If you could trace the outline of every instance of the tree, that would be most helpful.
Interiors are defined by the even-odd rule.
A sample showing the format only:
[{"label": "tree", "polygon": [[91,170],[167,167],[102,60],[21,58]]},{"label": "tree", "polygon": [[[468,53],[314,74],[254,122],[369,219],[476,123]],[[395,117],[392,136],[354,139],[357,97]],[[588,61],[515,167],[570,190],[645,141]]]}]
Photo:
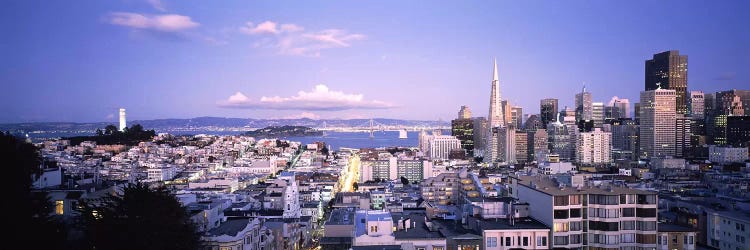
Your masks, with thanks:
[{"label": "tree", "polygon": [[354,182],[353,185],[353,189],[356,191],[358,191],[359,186],[357,182]]},{"label": "tree", "polygon": [[119,131],[118,130],[117,127],[111,124],[105,127],[105,135],[110,135],[114,134]]},{"label": "tree", "polygon": [[94,200],[83,200],[81,209],[85,231],[90,247],[96,249],[198,249],[200,245],[199,237],[186,210],[172,193],[164,187],[149,188],[146,184],[130,184],[123,188],[121,195],[108,195],[103,198]]},{"label": "tree", "polygon": [[34,249],[47,249],[58,248],[65,245],[65,232],[61,223],[55,221],[52,215],[53,207],[47,196],[46,192],[32,191],[31,175],[37,175],[42,173],[40,157],[37,150],[33,145],[20,140],[9,133],[0,132],[0,163],[3,167],[5,177],[0,186],[4,192],[4,199],[12,202],[3,207],[3,212],[6,216],[5,226],[10,229],[5,237],[21,242]]},{"label": "tree", "polygon": [[406,186],[409,184],[409,180],[406,177],[402,176],[401,175],[400,179],[403,185]]},{"label": "tree", "polygon": [[324,146],[323,148],[322,146],[321,152],[323,155],[328,156],[329,154],[329,150],[328,148]]}]

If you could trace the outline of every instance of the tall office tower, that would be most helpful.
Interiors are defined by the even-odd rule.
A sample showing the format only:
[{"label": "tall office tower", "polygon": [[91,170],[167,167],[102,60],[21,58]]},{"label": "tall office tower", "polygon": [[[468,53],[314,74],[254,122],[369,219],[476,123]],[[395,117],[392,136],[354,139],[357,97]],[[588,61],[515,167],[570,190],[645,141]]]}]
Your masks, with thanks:
[{"label": "tall office tower", "polygon": [[[711,144],[723,145],[727,143],[727,117],[732,116],[743,116],[750,113],[750,91],[746,90],[731,90],[725,91],[717,92],[711,96],[713,106],[707,114],[706,125],[707,135],[708,139]],[[706,104],[706,111],[708,112],[710,106]],[[706,95],[706,101],[709,101],[709,95]]]},{"label": "tall office tower", "polygon": [[451,135],[457,137],[461,142],[461,148],[465,150],[467,156],[474,157],[474,122],[472,119],[464,118],[459,117],[459,119],[452,120],[451,125]]},{"label": "tall office tower", "polygon": [[529,158],[529,154],[528,135],[525,131],[517,130],[515,132],[515,157],[516,163],[522,164],[527,162]]},{"label": "tall office tower", "polygon": [[691,130],[691,123],[693,122],[692,118],[686,115],[680,114],[676,116],[675,137],[675,156],[680,158],[684,157],[689,148],[690,148],[692,135]]},{"label": "tall office tower", "polygon": [[523,119],[523,111],[522,107],[518,106],[512,106],[511,109],[511,120],[510,124],[513,124],[514,128],[518,129],[522,129]]},{"label": "tall office tower", "polygon": [[458,119],[471,119],[472,117],[472,113],[469,107],[465,105],[461,106],[460,110],[458,113]]},{"label": "tall office tower", "polygon": [[496,59],[493,63],[493,78],[491,84],[491,90],[490,103],[487,122],[488,122],[487,144],[485,150],[484,159],[486,162],[493,163],[498,160],[498,146],[499,148],[497,129],[499,127],[504,127],[505,124],[504,117],[502,110],[500,84],[499,80]]},{"label": "tall office tower", "polygon": [[642,91],[640,95],[641,110],[640,125],[640,152],[643,158],[675,156],[675,138],[676,134],[675,130],[676,120],[676,90],[658,88],[654,90]]},{"label": "tall office tower", "polygon": [[550,154],[557,154],[561,160],[570,161],[575,159],[575,149],[574,145],[575,132],[577,129],[575,125],[571,125],[573,126],[563,124],[558,117],[558,121],[552,122],[548,125],[546,130],[548,135],[549,146],[548,146]]},{"label": "tall office tower", "polygon": [[716,93],[705,93],[704,96],[704,115],[705,115],[704,119],[708,119],[709,117],[708,116],[712,115],[714,110],[716,106]]},{"label": "tall office tower", "polygon": [[638,126],[634,120],[630,119],[620,119],[612,123],[612,145],[613,159],[621,159],[638,160],[638,144],[639,140],[638,135]]},{"label": "tall office tower", "polygon": [[127,126],[126,123],[126,111],[124,108],[120,108],[119,111],[119,129],[121,132],[124,131]]},{"label": "tall office tower", "polygon": [[513,126],[513,120],[512,107],[511,103],[507,100],[503,100],[501,101],[502,111],[504,115],[504,126]]},{"label": "tall office tower", "polygon": [[473,134],[474,148],[473,152],[474,156],[483,156],[486,148],[488,136],[489,128],[487,119],[484,117],[476,117],[472,118],[473,124]]},{"label": "tall office tower", "polygon": [[523,128],[525,130],[530,131],[534,131],[541,128],[542,129],[547,128],[543,124],[538,115],[534,114],[529,116],[524,123]]},{"label": "tall office tower", "polygon": [[688,59],[687,55],[680,55],[678,50],[660,52],[653,55],[653,59],[645,61],[645,91],[659,89],[657,88],[676,90],[676,109],[678,114],[686,114],[688,110],[686,103],[688,99],[687,93],[688,81]]},{"label": "tall office tower", "polygon": [[546,249],[657,249],[658,193],[632,188],[612,185],[607,187],[580,184],[549,176],[511,175],[511,196],[529,204],[529,216],[537,219],[551,229],[551,243]]},{"label": "tall office tower", "polygon": [[731,116],[727,117],[727,144],[737,147],[746,147],[750,146],[750,116],[744,115],[746,116]]},{"label": "tall office tower", "polygon": [[558,111],[558,99],[551,98],[547,98],[540,101],[540,118],[544,127],[546,128],[547,124],[556,120]]},{"label": "tall office tower", "polygon": [[592,132],[582,132],[577,135],[576,146],[576,160],[578,163],[587,165],[594,164],[603,164],[611,162],[611,140],[612,134],[609,132],[604,132],[599,128],[595,128]]},{"label": "tall office tower", "polygon": [[454,136],[440,135],[433,135],[429,140],[428,144],[429,146],[429,157],[432,159],[448,159],[450,154],[452,150],[461,148],[461,141]]},{"label": "tall office tower", "polygon": [[625,99],[613,98],[609,104],[612,108],[612,118],[629,118],[630,116],[629,111],[630,113],[629,106],[629,99]]},{"label": "tall office tower", "polygon": [[548,144],[548,138],[547,131],[544,129],[540,128],[535,130],[527,130],[528,157],[528,161],[535,161],[542,162],[545,156],[549,153]]},{"label": "tall office tower", "polygon": [[640,104],[639,102],[634,104],[634,120],[635,120],[638,125],[640,122],[641,112],[640,114],[641,108],[641,102]]},{"label": "tall office tower", "polygon": [[590,92],[587,92],[585,86],[584,86],[581,93],[575,94],[575,114],[576,122],[583,120],[593,120],[593,111],[592,96]]},{"label": "tall office tower", "polygon": [[694,118],[700,119],[704,119],[705,117],[705,106],[704,93],[701,91],[691,91],[688,105],[689,111],[689,115]]},{"label": "tall office tower", "polygon": [[506,127],[500,127],[496,130],[498,137],[498,161],[502,163],[511,164],[516,163],[516,150],[515,148],[516,144],[515,140],[516,138],[515,134],[516,130],[510,127],[504,126]]},{"label": "tall office tower", "polygon": [[594,127],[597,128],[602,128],[602,127],[604,123],[605,116],[604,115],[604,104],[601,102],[594,102],[596,103],[592,103],[592,119],[594,123]]}]

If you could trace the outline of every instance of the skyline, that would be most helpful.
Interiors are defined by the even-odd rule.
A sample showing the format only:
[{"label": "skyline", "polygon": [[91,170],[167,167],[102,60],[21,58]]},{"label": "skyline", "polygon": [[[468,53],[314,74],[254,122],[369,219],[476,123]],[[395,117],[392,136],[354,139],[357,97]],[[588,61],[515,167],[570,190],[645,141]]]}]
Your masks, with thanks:
[{"label": "skyline", "polygon": [[[477,116],[486,116],[492,77],[492,59],[497,58],[502,97],[530,114],[538,113],[540,99],[557,98],[561,109],[573,106],[574,96],[585,82],[594,102],[608,102],[614,95],[636,103],[644,82],[644,63],[655,54],[672,49],[690,57],[688,91],[700,90],[708,93],[747,86],[750,76],[745,70],[750,63],[750,31],[742,28],[747,18],[742,16],[750,3],[741,2],[706,3],[695,1],[635,2],[627,4],[579,1],[562,3],[546,2],[507,3],[483,2],[472,7],[453,2],[439,6],[421,2],[397,3],[302,3],[302,8],[287,9],[289,2],[277,4],[231,2],[197,7],[190,2],[160,1],[91,2],[83,8],[58,2],[23,1],[0,10],[1,30],[6,36],[0,42],[0,52],[7,58],[0,61],[0,80],[6,88],[0,95],[1,106],[0,123],[31,122],[116,122],[118,108],[127,108],[129,120],[210,116],[248,118],[387,118],[429,120],[452,120],[462,105],[468,105]],[[667,7],[673,9],[669,16],[657,14]],[[646,3],[654,8],[641,8]]]}]

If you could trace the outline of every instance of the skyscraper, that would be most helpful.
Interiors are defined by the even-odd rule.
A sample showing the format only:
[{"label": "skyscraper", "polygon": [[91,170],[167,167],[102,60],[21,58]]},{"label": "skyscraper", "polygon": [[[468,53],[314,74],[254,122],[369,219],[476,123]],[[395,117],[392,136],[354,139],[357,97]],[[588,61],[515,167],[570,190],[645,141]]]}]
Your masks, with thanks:
[{"label": "skyscraper", "polygon": [[461,148],[465,150],[466,155],[473,157],[474,155],[474,121],[470,118],[471,116],[467,106],[462,106],[459,112],[459,118],[451,121],[451,135],[457,137],[461,142]]},{"label": "skyscraper", "polygon": [[515,129],[522,129],[523,125],[523,111],[522,107],[518,106],[512,106],[510,110],[511,110],[511,120],[510,124],[514,124],[513,125]]},{"label": "skyscraper", "polygon": [[471,119],[472,115],[472,113],[469,107],[465,105],[463,107],[462,105],[458,114],[458,119]]},{"label": "skyscraper", "polygon": [[676,105],[677,113],[682,114],[686,114],[688,110],[686,103],[688,99],[687,93],[688,81],[688,59],[687,55],[680,55],[678,50],[672,50],[659,53],[653,55],[653,59],[645,61],[645,91],[654,90],[658,88],[676,90]]},{"label": "skyscraper", "polygon": [[584,86],[581,93],[575,94],[575,106],[576,104],[575,112],[576,122],[583,120],[593,120],[593,111],[592,96],[590,92],[587,92],[585,86]]},{"label": "skyscraper", "polygon": [[594,102],[596,103],[592,103],[592,119],[594,123],[594,127],[599,128],[603,126],[605,118],[604,111],[604,104],[601,102]]},{"label": "skyscraper", "polygon": [[122,131],[127,127],[126,122],[126,111],[124,108],[120,108],[119,111],[119,130]]},{"label": "skyscraper", "polygon": [[704,93],[701,91],[691,91],[688,105],[689,111],[690,116],[697,119],[704,119],[705,114],[704,110],[705,110],[704,104],[705,106]]},{"label": "skyscraper", "polygon": [[474,148],[473,152],[474,156],[484,156],[485,151],[487,143],[489,128],[487,119],[484,117],[476,117],[472,118],[473,124],[473,136]]},{"label": "skyscraper", "polygon": [[547,124],[551,122],[556,120],[557,115],[558,111],[558,100],[553,98],[547,98],[540,101],[540,118],[543,125],[546,129]]},{"label": "skyscraper", "polygon": [[603,132],[600,128],[596,128],[591,132],[582,132],[577,135],[576,144],[576,159],[578,163],[585,164],[602,164],[611,162],[611,140],[612,134],[609,132]]},{"label": "skyscraper", "polygon": [[492,163],[498,160],[498,150],[499,144],[497,127],[504,127],[504,116],[502,111],[501,94],[496,59],[493,63],[493,78],[491,84],[491,90],[490,103],[488,115],[488,122],[489,128],[486,148],[485,161]]},{"label": "skyscraper", "polygon": [[629,110],[629,99],[624,99],[616,98],[616,97],[611,100],[609,104],[612,108],[612,113],[611,118],[617,119],[620,118],[628,118],[630,117]]},{"label": "skyscraper", "polygon": [[640,97],[641,110],[640,125],[640,153],[646,158],[656,157],[675,156],[676,138],[676,104],[675,99],[677,96],[675,90],[665,89],[658,88],[658,89],[641,92]]}]

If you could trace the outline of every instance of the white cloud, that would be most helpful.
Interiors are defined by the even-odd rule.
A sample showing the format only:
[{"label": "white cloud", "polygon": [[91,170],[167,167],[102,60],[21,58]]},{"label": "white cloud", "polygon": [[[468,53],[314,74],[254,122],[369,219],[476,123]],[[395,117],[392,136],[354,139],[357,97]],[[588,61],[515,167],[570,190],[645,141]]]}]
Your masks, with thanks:
[{"label": "white cloud", "polygon": [[145,15],[137,13],[125,12],[115,12],[109,14],[106,19],[110,23],[116,25],[139,29],[155,30],[169,32],[175,32],[190,29],[199,26],[200,24],[191,20],[189,16],[178,15],[174,14],[160,15]]},{"label": "white cloud", "polygon": [[240,27],[240,31],[241,31],[248,34],[262,34],[266,33],[271,34],[277,34],[280,32],[277,28],[277,23],[269,21],[265,21],[255,26],[252,22],[248,22],[247,21],[246,26]]},{"label": "white cloud", "polygon": [[339,91],[330,90],[326,85],[320,84],[310,91],[299,91],[296,96],[286,97],[274,96],[268,97],[264,96],[257,100],[252,100],[240,92],[235,93],[226,100],[218,102],[219,107],[233,108],[256,109],[289,110],[328,111],[334,111],[354,109],[382,109],[395,108],[396,106],[390,103],[376,100],[366,101],[363,94],[349,94]]},{"label": "white cloud", "polygon": [[352,41],[362,40],[366,38],[363,34],[350,33],[344,30],[338,29],[327,29],[319,31],[305,31],[304,27],[294,24],[280,24],[270,21],[266,21],[256,25],[251,22],[247,22],[246,25],[239,28],[240,31],[247,34],[257,36],[264,36],[254,43],[254,47],[263,47],[276,49],[280,54],[308,56],[319,56],[321,50],[335,48],[350,47]]},{"label": "white cloud", "polygon": [[320,119],[320,116],[316,114],[309,112],[301,112],[303,113],[291,115],[283,117],[282,119],[301,119],[305,118],[309,119],[316,120]]},{"label": "white cloud", "polygon": [[145,0],[155,9],[164,12],[166,11],[166,9],[161,1],[162,0]]}]

